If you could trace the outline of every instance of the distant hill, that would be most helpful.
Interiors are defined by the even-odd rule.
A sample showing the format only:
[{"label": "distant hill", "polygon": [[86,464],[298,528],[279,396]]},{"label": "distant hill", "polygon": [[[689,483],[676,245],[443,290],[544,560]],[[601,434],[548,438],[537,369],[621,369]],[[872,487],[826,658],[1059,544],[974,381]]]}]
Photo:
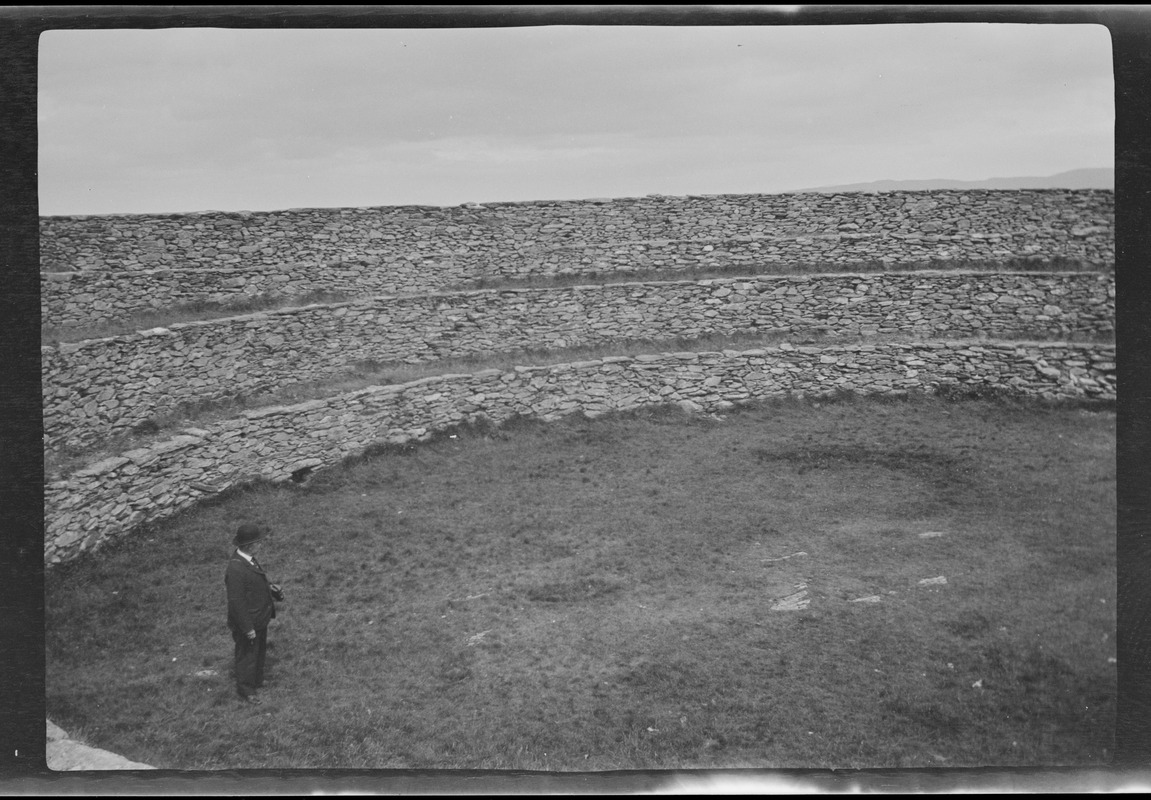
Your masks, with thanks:
[{"label": "distant hill", "polygon": [[793,190],[786,193],[815,192],[823,193],[846,192],[859,192],[987,189],[1013,190],[1018,189],[1114,189],[1114,168],[1083,168],[1044,177],[1020,177],[994,178],[977,181],[966,181],[946,179],[931,179],[902,181],[890,180]]}]

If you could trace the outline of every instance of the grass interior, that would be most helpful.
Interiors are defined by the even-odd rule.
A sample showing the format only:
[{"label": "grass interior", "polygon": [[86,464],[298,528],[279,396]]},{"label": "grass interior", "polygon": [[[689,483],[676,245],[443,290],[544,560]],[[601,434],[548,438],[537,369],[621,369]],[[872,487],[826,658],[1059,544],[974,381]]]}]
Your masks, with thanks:
[{"label": "grass interior", "polygon": [[[722,416],[684,414],[674,407],[545,424],[519,420],[499,428],[459,428],[423,445],[385,448],[295,486],[258,486],[239,491],[105,548],[97,557],[50,571],[46,579],[47,711],[57,725],[134,760],[166,768],[432,768],[574,770],[758,767],[844,768],[1102,764],[1111,754],[1115,708],[1115,415],[1107,409],[986,400],[955,402],[923,397],[905,401],[765,402]],[[225,626],[223,573],[232,532],[244,520],[261,520],[275,530],[260,559],[288,596],[270,630],[269,687],[259,708],[240,705],[230,679],[231,640]]]}]

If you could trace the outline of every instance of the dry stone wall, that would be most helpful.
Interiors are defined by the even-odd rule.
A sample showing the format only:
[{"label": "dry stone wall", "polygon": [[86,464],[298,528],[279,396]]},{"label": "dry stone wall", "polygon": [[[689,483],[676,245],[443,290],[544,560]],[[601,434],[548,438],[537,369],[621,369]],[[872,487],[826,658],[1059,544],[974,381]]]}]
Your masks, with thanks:
[{"label": "dry stone wall", "polygon": [[378,442],[400,443],[423,439],[448,426],[483,417],[497,423],[517,415],[550,419],[581,411],[589,416],[651,404],[678,403],[691,410],[723,411],[741,403],[794,393],[821,395],[840,390],[889,395],[918,390],[931,392],[948,385],[1005,389],[1045,397],[1115,398],[1114,345],[982,341],[906,344],[861,344],[819,348],[788,346],[742,351],[671,353],[433,377],[397,386],[375,387],[291,406],[264,408],[200,429],[187,429],[172,438],[95,463],[45,487],[46,561],[49,565],[69,561],[148,522],[156,522],[229,487],[256,479],[281,481],[306,471],[331,465]]},{"label": "dry stone wall", "polygon": [[1096,273],[915,272],[860,275],[819,275],[615,284],[548,289],[505,289],[380,298],[259,313],[218,320],[192,322],[130,334],[42,349],[45,433],[48,444],[88,444],[186,404],[275,389],[288,384],[330,377],[362,361],[415,363],[475,354],[602,344],[622,340],[662,340],[742,333],[815,331],[841,336],[911,334],[932,337],[1039,335],[1106,335],[1113,330],[1114,276]]},{"label": "dry stone wall", "polygon": [[[361,299],[179,325],[42,349],[46,443],[90,444],[180,406],[329,376],[363,360],[416,362],[478,353],[766,331],[854,336],[908,335],[929,341],[810,347],[787,344],[755,350],[639,356],[431,378],[397,386],[375,387],[290,406],[258,409],[101,460],[45,485],[46,563],[59,564],[235,485],[256,479],[281,480],[338,462],[376,443],[421,440],[450,425],[482,417],[498,423],[518,414],[550,419],[581,411],[589,416],[647,404],[677,403],[691,410],[718,410],[787,393],[822,394],[840,389],[875,395],[938,390],[950,385],[1002,389],[1040,396],[1114,399],[1114,346],[1001,341],[1021,334],[1099,336],[1113,332],[1113,192],[1056,190],[1012,192],[898,192],[878,194],[742,195],[411,207],[41,219],[42,310],[49,325],[85,325],[186,304],[341,291]],[[479,280],[669,269],[728,269],[821,262],[834,264],[1005,261],[1014,258],[1087,261],[1105,268],[1097,273],[936,272],[771,276],[514,290],[444,291]]]},{"label": "dry stone wall", "polygon": [[316,292],[420,294],[485,279],[518,279],[550,275],[587,275],[649,269],[736,269],[749,264],[892,263],[1074,259],[1106,266],[1114,263],[1112,191],[971,191],[702,196],[491,204],[454,207],[397,207],[137,216],[41,218],[42,313],[45,324],[67,326],[113,321],[156,308],[207,301],[226,304],[261,295],[290,297]]},{"label": "dry stone wall", "polygon": [[957,246],[953,237],[936,237],[931,243],[920,240],[891,240],[880,243],[868,236],[853,243],[837,235],[711,243],[706,241],[623,243],[578,247],[560,247],[531,260],[521,257],[469,265],[459,263],[425,265],[401,258],[384,269],[361,261],[332,264],[299,262],[283,267],[156,269],[119,272],[41,273],[41,306],[44,323],[64,328],[126,321],[140,314],[207,303],[224,307],[240,305],[254,298],[289,299],[324,293],[357,296],[428,293],[492,278],[526,279],[551,275],[584,275],[592,277],[618,273],[638,274],[655,270],[700,270],[762,272],[765,265],[779,265],[782,274],[790,264],[818,261],[847,268],[862,263],[906,264],[984,262],[997,263],[1017,257],[1050,261],[1049,257],[1034,255],[1041,248],[1070,260],[1104,263],[1112,256],[1110,235],[1097,232],[1053,247],[1025,234],[970,239]]}]

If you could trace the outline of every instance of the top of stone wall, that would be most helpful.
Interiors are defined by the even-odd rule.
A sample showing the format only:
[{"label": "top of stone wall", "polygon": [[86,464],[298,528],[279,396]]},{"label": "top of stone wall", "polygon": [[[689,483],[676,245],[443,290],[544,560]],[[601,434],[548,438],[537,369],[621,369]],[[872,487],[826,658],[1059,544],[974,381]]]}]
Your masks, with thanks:
[{"label": "top of stone wall", "polygon": [[1115,194],[1111,189],[967,189],[813,192],[795,192],[732,194],[651,195],[631,197],[567,199],[516,201],[468,202],[450,205],[407,205],[344,207],[309,207],[259,211],[239,210],[234,211],[212,210],[186,212],[90,214],[86,215],[41,215],[40,220],[120,219],[131,220],[203,218],[245,220],[250,218],[285,214],[327,214],[343,216],[389,212],[439,212],[461,209],[479,210],[484,209],[538,208],[589,205],[630,205],[663,201],[718,200],[732,202],[745,202],[764,197],[793,197],[799,199],[831,198],[861,195],[872,196],[924,196],[1048,195],[1065,194],[1074,195]]}]

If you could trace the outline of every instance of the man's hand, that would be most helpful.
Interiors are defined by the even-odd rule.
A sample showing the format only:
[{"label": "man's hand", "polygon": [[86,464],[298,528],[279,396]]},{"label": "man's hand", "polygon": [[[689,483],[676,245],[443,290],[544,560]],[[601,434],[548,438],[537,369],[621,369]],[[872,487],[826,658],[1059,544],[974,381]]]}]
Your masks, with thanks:
[{"label": "man's hand", "polygon": [[246,635],[250,642],[255,642],[256,638],[256,632],[253,630],[249,630]]}]

